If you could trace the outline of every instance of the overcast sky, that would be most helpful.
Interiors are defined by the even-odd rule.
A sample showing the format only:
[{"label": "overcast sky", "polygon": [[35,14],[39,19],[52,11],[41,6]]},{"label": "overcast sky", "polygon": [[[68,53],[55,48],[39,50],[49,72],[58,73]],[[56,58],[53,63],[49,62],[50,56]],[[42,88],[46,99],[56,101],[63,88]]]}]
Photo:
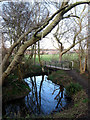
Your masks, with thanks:
[{"label": "overcast sky", "polygon": [[[55,38],[54,38],[52,33],[54,33],[55,30],[56,28],[49,34],[44,38],[41,41],[41,48],[44,48],[44,49],[54,49],[55,47],[58,47],[57,42],[55,41]],[[11,1],[24,1],[25,3],[27,1],[29,2],[29,1],[32,2],[33,0],[11,0]],[[6,41],[5,46],[10,47],[10,44],[9,41]],[[64,48],[68,48],[70,44],[69,43],[64,44]],[[51,6],[51,10],[53,14],[55,12],[55,9],[53,9],[53,7]],[[39,1],[43,1],[43,0],[35,0],[39,2]],[[53,46],[52,38],[54,42],[54,46]],[[81,6],[78,6],[78,8],[80,8],[81,9]],[[56,1],[56,0],[51,0],[51,1]],[[57,2],[62,0],[57,0]],[[75,2],[75,0],[70,0]],[[0,3],[0,6],[1,6],[1,3]],[[80,0],[77,0],[80,1]],[[71,39],[69,38],[69,39]],[[54,47],[54,46],[56,46]],[[0,8],[1,8],[1,7]],[[0,19],[1,19],[1,18]]]}]

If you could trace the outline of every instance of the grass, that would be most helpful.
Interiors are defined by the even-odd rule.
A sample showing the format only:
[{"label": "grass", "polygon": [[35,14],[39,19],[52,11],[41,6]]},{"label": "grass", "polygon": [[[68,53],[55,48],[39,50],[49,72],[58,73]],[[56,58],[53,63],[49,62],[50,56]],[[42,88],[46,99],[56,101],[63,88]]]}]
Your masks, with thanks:
[{"label": "grass", "polygon": [[59,70],[54,72],[48,76],[48,79],[52,80],[53,82],[57,84],[66,86],[67,85],[72,81],[72,78],[66,74],[66,72],[62,70]]},{"label": "grass", "polygon": [[[52,60],[59,61],[59,54],[44,54],[46,55],[41,55],[41,59],[42,61],[46,61],[51,62]],[[70,61],[74,61],[78,60],[78,55],[76,53],[72,53],[72,54],[67,53],[63,55],[62,59],[63,61],[66,60]],[[38,55],[36,55],[36,62],[40,61],[38,59]],[[27,59],[29,55],[25,55],[25,56]]]},{"label": "grass", "polygon": [[[77,70],[79,73],[79,64],[78,55],[75,53],[70,54],[72,53],[67,53],[62,56],[62,61],[67,61],[65,60],[69,61],[73,61],[74,63],[74,64],[73,68]],[[59,61],[59,54],[47,54],[43,55],[40,55],[41,59],[41,61],[51,62],[54,61]],[[36,55],[36,63],[39,63],[38,55]],[[25,58],[28,59],[29,55],[25,55]],[[33,61],[33,60],[32,59],[32,61]]]},{"label": "grass", "polygon": [[[87,97],[88,99],[88,97],[84,90],[82,90],[78,92],[74,95],[73,94],[72,100],[73,98],[74,104],[73,103],[72,107],[70,107],[67,109],[63,111],[62,111],[59,113],[54,114],[53,118],[59,118],[66,119],[64,118],[68,119],[66,118],[71,119],[76,119],[77,117],[78,120],[81,119],[85,119],[83,117],[87,116],[88,112],[87,114],[88,106]],[[83,102],[84,101],[86,102]]]},{"label": "grass", "polygon": [[72,82],[64,88],[66,88],[66,94],[71,97],[73,95],[82,90],[82,86],[78,83],[72,83]]},{"label": "grass", "polygon": [[[88,98],[87,94],[82,90],[80,91],[72,97],[72,98],[74,102],[74,104],[67,109],[64,110],[60,112],[54,113],[56,114],[52,114],[45,116],[46,115],[40,116],[31,115],[27,114],[25,118],[22,118],[19,120],[23,119],[21,120],[27,119],[34,120],[38,119],[42,119],[45,120],[43,119],[47,120],[45,119],[55,120],[53,119],[58,120],[56,119],[65,120],[84,120],[84,118],[83,117],[87,115],[88,105],[88,101],[87,103]],[[13,117],[12,120],[16,120],[17,118],[14,119]],[[9,120],[10,120],[10,118],[6,119]]]},{"label": "grass", "polygon": [[58,112],[52,116],[51,115],[47,117],[52,117],[54,119],[58,119],[56,118],[63,119],[69,119],[82,118],[86,116],[87,116],[88,106],[88,97],[85,91],[83,90],[81,85],[73,81],[73,79],[64,72],[66,71],[60,71],[62,70],[54,72],[50,75],[49,76],[49,77],[52,81],[56,83],[61,84],[61,83],[64,84],[64,85],[66,89],[70,94],[70,98],[71,97],[73,102],[72,106],[71,106],[67,109],[63,110],[65,111]]}]

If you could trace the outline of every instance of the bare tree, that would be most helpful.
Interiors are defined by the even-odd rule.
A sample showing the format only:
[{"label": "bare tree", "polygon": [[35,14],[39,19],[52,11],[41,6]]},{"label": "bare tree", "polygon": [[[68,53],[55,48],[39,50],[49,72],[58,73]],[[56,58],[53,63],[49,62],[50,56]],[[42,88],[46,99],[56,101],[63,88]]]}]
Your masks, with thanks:
[{"label": "bare tree", "polygon": [[[8,31],[6,31],[9,36],[9,40],[11,44],[11,45],[19,39],[19,38],[23,33],[28,31],[30,27],[31,28],[37,26],[41,26],[39,25],[43,24],[44,21],[48,15],[48,10],[44,7],[43,7],[41,3],[41,7],[38,2],[33,3],[35,4],[31,4],[28,2],[8,2],[7,4],[3,4],[3,20],[4,20],[3,24],[4,28]],[[21,44],[25,41],[29,40],[32,35],[31,31],[27,36],[24,37],[22,41],[20,41]],[[42,13],[43,11],[43,15],[42,17]],[[38,18],[38,22],[37,24],[37,20]],[[40,13],[38,12],[39,10],[40,12]],[[32,31],[35,32],[35,30]],[[39,16],[41,17],[38,17]]]},{"label": "bare tree", "polygon": [[[44,37],[49,33],[50,33],[55,26],[63,19],[63,17],[65,14],[66,13],[73,8],[78,5],[82,4],[86,4],[90,3],[85,1],[81,2],[77,2],[73,4],[68,5],[68,1],[66,2],[64,2],[59,10],[55,12],[52,16],[47,19],[47,21],[45,21],[45,23],[34,32],[32,36],[29,40],[24,42],[19,48],[16,54],[10,64],[4,72],[2,76],[3,83],[5,82],[5,78],[11,73],[15,66],[19,64],[19,63],[22,59],[24,53],[26,49],[30,46],[34,44],[41,39],[41,33],[42,35],[41,31],[43,30],[43,37]],[[18,40],[16,41],[21,41],[23,38],[24,37],[30,33],[30,31],[32,32],[32,30],[31,30],[29,31],[28,31],[20,36]],[[6,55],[10,54],[11,51],[8,51],[10,52]],[[36,30],[35,29],[34,26],[32,29]],[[12,48],[12,49],[13,50],[15,47]],[[52,20],[53,18],[53,21],[51,21]],[[51,22],[50,24],[50,20]]]},{"label": "bare tree", "polygon": [[[88,25],[87,24],[87,20],[85,23],[85,19],[87,19],[87,15],[88,13],[83,11],[87,10],[86,9],[86,4],[82,9],[81,13],[80,11],[79,14],[80,18],[78,17],[76,13],[76,8],[75,11],[74,15],[71,14],[64,18],[73,17],[71,16],[76,17],[76,18],[70,20],[62,21],[58,26],[55,33],[53,34],[58,44],[58,48],[57,48],[59,51],[59,57],[60,55],[59,59],[61,62],[62,58],[63,54],[64,54],[69,51],[73,48],[78,44],[85,40],[85,38],[86,40],[88,36],[86,35],[85,34],[87,34],[87,31],[84,30],[86,29]],[[63,49],[64,47],[64,41],[70,44],[70,45],[67,49]],[[63,29],[63,25],[64,27],[66,29]],[[82,32],[84,31],[84,32],[84,36]],[[71,42],[70,40],[71,38]]]},{"label": "bare tree", "polygon": [[[48,16],[49,12],[48,14],[48,10],[41,2],[40,6],[38,2],[35,2],[34,4],[19,2],[20,3],[16,2],[8,2],[8,3],[3,5],[3,21],[4,19],[3,25],[6,30],[6,32],[9,36],[9,40],[11,44],[11,49],[10,47],[9,52],[5,58],[4,58],[2,67],[4,67],[6,63],[7,59],[9,59],[10,55],[11,55],[12,51],[15,51],[15,53],[17,52],[19,48],[24,42],[29,40],[35,32],[35,30],[39,28],[41,26]],[[42,14],[43,12],[43,16]]]}]

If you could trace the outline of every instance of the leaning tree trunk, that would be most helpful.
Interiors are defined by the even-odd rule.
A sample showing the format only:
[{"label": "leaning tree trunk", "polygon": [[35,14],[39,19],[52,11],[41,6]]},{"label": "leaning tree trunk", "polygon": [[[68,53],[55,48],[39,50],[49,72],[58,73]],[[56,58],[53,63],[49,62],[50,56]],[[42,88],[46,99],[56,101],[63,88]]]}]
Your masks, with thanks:
[{"label": "leaning tree trunk", "polygon": [[89,37],[88,44],[88,70],[90,74],[90,39]]},{"label": "leaning tree trunk", "polygon": [[[39,33],[35,35],[28,41],[24,42],[24,44],[22,44],[14,58],[4,73],[3,73],[2,78],[2,82],[4,85],[6,77],[8,76],[16,65],[18,65],[21,60],[26,49],[30,46],[34,44],[38,41],[41,40],[42,33]],[[51,32],[52,29],[63,19],[63,15],[62,10],[61,12],[57,14],[55,18],[52,22],[43,32],[43,37],[44,37]]]},{"label": "leaning tree trunk", "polygon": [[90,12],[89,14],[90,9],[90,5],[89,3],[88,10],[88,36],[89,34],[88,41],[88,67],[87,65],[89,73],[90,73]]},{"label": "leaning tree trunk", "polygon": [[[2,81],[4,85],[4,83],[6,78],[12,71],[15,66],[18,65],[21,60],[26,49],[30,46],[34,44],[38,41],[41,40],[41,36],[42,34],[40,32],[42,29],[46,27],[47,28],[43,30],[43,37],[44,37],[51,32],[53,28],[55,28],[56,25],[63,19],[63,15],[73,8],[74,7],[81,4],[86,4],[84,3],[88,4],[90,2],[85,2],[87,1],[83,2],[77,2],[73,4],[72,4],[69,6],[68,7],[66,2],[65,6],[62,6],[64,7],[60,9],[49,18],[51,19],[47,21],[38,31],[37,30],[33,37],[29,40],[25,42],[23,43],[25,44],[22,44],[14,58],[8,67],[5,71],[2,76]],[[53,20],[49,25],[49,21],[51,20],[53,19]]]},{"label": "leaning tree trunk", "polygon": [[35,47],[34,52],[34,66],[36,63],[36,44],[33,46]]}]

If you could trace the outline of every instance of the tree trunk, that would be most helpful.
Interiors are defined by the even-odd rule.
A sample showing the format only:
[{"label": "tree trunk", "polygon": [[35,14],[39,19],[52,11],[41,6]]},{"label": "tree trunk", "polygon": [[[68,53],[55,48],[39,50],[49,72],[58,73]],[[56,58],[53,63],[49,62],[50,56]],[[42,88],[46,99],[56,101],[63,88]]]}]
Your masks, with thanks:
[{"label": "tree trunk", "polygon": [[88,40],[88,67],[87,65],[89,73],[90,73],[90,11],[89,13],[90,9],[90,3],[88,6],[88,37],[89,35]]},{"label": "tree trunk", "polygon": [[[56,13],[53,20],[49,25],[47,23],[48,26],[47,27],[45,26],[43,26],[38,30],[39,31],[35,33],[34,37],[33,35],[31,39],[25,42],[23,43],[25,44],[22,44],[14,58],[6,70],[3,74],[2,77],[2,81],[4,85],[4,81],[8,75],[12,72],[13,68],[18,65],[21,60],[26,49],[30,46],[34,44],[38,41],[41,40],[41,36],[42,34],[41,33],[37,33],[41,31],[39,30],[41,30],[45,27],[46,27],[47,28],[43,30],[43,36],[44,37],[48,34],[53,30],[53,27],[54,29],[56,25],[63,19],[63,15],[73,8],[74,7],[81,4],[86,4],[84,3],[89,4],[89,2],[85,2],[87,1],[83,2],[77,2],[73,4],[72,4],[69,6],[65,8],[65,6],[62,6],[64,7],[60,9],[62,10],[58,10],[60,11]],[[68,3],[64,4],[67,5],[67,4]]]},{"label": "tree trunk", "polygon": [[36,44],[33,46],[35,46],[34,53],[34,66],[36,63]]},{"label": "tree trunk", "polygon": [[62,60],[62,55],[60,51],[59,58],[59,62],[63,61]]},{"label": "tree trunk", "polygon": [[40,42],[38,40],[38,56],[39,62],[42,68],[42,64],[40,56]]}]

